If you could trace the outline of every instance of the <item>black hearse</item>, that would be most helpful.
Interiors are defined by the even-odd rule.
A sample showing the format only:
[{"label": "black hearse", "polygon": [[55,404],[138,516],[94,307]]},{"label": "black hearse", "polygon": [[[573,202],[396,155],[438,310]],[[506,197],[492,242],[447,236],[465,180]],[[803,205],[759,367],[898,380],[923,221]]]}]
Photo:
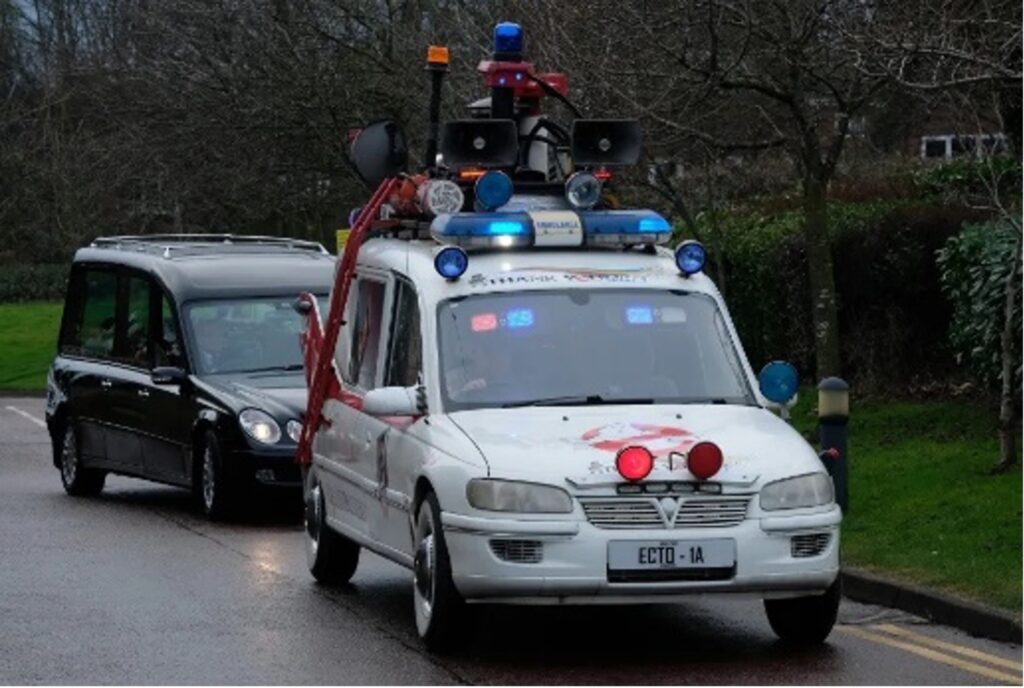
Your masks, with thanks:
[{"label": "black hearse", "polygon": [[56,357],[48,377],[46,417],[53,447],[53,460],[69,495],[92,495],[101,492],[107,472],[128,475],[192,489],[205,513],[213,519],[226,516],[253,485],[294,488],[298,498],[301,477],[293,458],[307,395],[299,339],[305,323],[292,307],[299,292],[312,292],[326,302],[334,275],[334,260],[319,243],[277,238],[228,235],[164,235],[101,238],[77,252],[72,265]]}]

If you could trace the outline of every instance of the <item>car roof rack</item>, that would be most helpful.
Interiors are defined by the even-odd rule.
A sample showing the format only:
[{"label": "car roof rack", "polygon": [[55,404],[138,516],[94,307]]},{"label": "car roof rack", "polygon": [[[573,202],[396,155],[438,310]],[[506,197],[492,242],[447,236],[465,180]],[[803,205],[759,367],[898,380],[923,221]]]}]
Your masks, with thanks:
[{"label": "car roof rack", "polygon": [[166,259],[207,254],[279,252],[285,250],[331,255],[320,242],[282,237],[251,235],[239,235],[226,233],[210,234],[182,234],[128,235],[96,238],[91,242],[91,247],[152,254],[161,256]]}]

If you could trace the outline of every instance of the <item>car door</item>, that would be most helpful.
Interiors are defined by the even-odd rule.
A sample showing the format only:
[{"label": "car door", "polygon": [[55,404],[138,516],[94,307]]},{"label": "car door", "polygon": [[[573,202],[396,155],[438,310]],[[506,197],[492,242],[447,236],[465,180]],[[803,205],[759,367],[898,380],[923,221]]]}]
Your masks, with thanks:
[{"label": "car door", "polygon": [[[147,405],[148,421],[143,436],[143,460],[146,473],[163,481],[186,485],[190,482],[190,430],[194,416],[191,412],[193,398],[189,384],[155,384],[149,376],[146,383],[148,391]],[[153,367],[170,367],[189,370],[176,309],[172,300],[160,285],[153,281],[150,288],[151,343],[153,354]]]},{"label": "car door", "polygon": [[379,384],[385,355],[383,334],[386,330],[388,314],[387,307],[391,278],[384,272],[361,268],[357,272],[352,288],[336,360],[342,381],[342,393],[356,404],[334,403],[325,406],[325,416],[330,424],[324,431],[326,444],[342,449],[325,456],[326,464],[322,480],[329,515],[370,538],[374,529],[371,524],[382,517],[378,488],[377,443],[387,428],[386,424],[356,408],[360,399]]},{"label": "car door", "polygon": [[109,424],[109,394],[112,383],[109,377],[108,365],[113,356],[115,339],[118,276],[114,267],[80,262],[73,270],[69,282],[69,294],[61,336],[59,353],[66,361],[64,368],[65,386],[71,417],[75,423],[79,450],[86,464],[100,466],[107,464],[106,429]]},{"label": "car door", "polygon": [[124,471],[140,475],[146,475],[143,459],[142,435],[150,430],[149,386],[152,355],[150,336],[151,323],[150,312],[150,278],[143,273],[132,270],[122,270],[119,278],[114,351],[107,373],[108,423],[106,433],[107,461]]}]

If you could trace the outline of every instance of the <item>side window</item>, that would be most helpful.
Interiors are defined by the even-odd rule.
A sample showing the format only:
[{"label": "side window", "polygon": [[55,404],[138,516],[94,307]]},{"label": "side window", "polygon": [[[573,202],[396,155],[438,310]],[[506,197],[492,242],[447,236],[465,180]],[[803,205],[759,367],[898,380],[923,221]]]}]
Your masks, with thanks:
[{"label": "side window", "polygon": [[184,367],[184,357],[182,353],[182,346],[173,307],[166,295],[159,293],[159,324],[158,335],[154,338],[155,358],[155,366],[161,366]]},{"label": "side window", "polygon": [[135,366],[148,369],[151,365],[150,346],[150,280],[141,276],[132,275],[126,277],[125,298],[125,319],[123,341],[116,357],[119,361]]},{"label": "side window", "polygon": [[382,282],[361,277],[357,280],[354,301],[348,364],[344,376],[345,381],[362,389],[372,389],[375,385],[378,355],[380,350],[382,320],[386,285]]},{"label": "side window", "polygon": [[75,332],[69,336],[69,341],[77,342],[77,353],[100,358],[110,358],[113,354],[116,319],[117,285],[117,275],[113,271],[100,269],[86,269],[82,282],[84,291],[80,314],[79,326]]},{"label": "side window", "polygon": [[384,385],[409,387],[417,384],[422,367],[422,354],[419,307],[416,293],[411,284],[403,280],[398,280],[391,330],[389,358]]}]

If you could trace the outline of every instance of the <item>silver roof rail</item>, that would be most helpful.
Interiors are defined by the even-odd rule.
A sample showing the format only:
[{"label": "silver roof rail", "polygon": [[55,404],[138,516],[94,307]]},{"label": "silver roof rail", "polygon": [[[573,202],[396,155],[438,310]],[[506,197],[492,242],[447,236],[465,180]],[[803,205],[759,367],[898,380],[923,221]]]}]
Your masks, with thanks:
[{"label": "silver roof rail", "polygon": [[179,234],[126,235],[95,238],[90,247],[161,255],[164,259],[170,259],[175,257],[201,255],[207,253],[226,253],[264,252],[278,250],[290,250],[330,255],[324,246],[318,242],[284,237],[225,234],[192,234]]}]

